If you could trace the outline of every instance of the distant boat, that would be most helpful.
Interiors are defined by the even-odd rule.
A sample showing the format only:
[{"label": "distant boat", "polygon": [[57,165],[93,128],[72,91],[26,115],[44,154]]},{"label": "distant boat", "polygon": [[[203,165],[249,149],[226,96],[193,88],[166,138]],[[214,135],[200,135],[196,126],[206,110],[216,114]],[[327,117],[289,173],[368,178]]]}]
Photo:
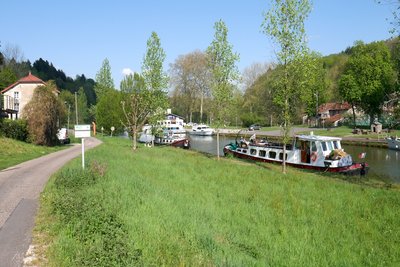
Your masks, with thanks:
[{"label": "distant boat", "polygon": [[397,137],[391,136],[393,137],[388,137],[387,140],[388,148],[391,149],[396,150],[400,150],[400,138],[396,136]]},{"label": "distant boat", "polygon": [[171,136],[167,136],[159,137],[156,136],[154,142],[157,145],[169,145],[175,147],[186,149],[189,149],[190,147],[190,141],[186,137],[182,137],[175,135]]},{"label": "distant boat", "polygon": [[140,134],[139,139],[138,141],[142,143],[152,143],[150,142],[154,141],[154,135],[152,133],[152,126],[150,125],[146,125],[142,127],[142,132]]},{"label": "distant boat", "polygon": [[191,135],[206,136],[210,136],[214,134],[215,132],[215,130],[204,124],[197,124],[199,125],[195,125],[191,128],[193,129],[187,132]]},{"label": "distant boat", "polygon": [[[368,172],[368,164],[364,163],[355,163],[350,155],[343,151],[340,142],[342,138],[334,137],[307,135],[296,135],[292,144],[286,145],[286,164],[298,168],[327,172],[363,175]],[[227,144],[224,148],[225,155],[230,154],[236,157],[258,161],[274,163],[282,163],[283,159],[283,144],[275,143],[271,143],[267,141],[260,143],[256,142],[254,135],[253,142],[249,142],[242,140],[239,142]],[[361,158],[365,158],[365,153],[362,153]]]}]

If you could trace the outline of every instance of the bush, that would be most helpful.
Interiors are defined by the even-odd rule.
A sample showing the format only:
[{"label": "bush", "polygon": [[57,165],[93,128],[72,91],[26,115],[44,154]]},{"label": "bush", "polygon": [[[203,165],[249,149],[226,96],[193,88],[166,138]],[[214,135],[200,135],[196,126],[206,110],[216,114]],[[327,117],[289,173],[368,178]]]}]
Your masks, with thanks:
[{"label": "bush", "polygon": [[5,120],[0,120],[0,136],[2,136],[26,142],[28,136],[27,123],[25,120],[19,119],[20,120],[3,119]]}]

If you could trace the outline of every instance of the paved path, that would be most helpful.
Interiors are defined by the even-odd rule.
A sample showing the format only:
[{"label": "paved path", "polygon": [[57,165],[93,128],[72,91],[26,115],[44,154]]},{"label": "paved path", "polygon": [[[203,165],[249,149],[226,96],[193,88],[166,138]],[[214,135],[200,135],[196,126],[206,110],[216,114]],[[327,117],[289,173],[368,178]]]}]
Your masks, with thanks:
[{"label": "paved path", "polygon": [[[38,204],[39,196],[50,176],[66,163],[81,154],[81,145],[74,145],[70,148],[66,149],[32,160],[28,161],[7,169],[0,171],[0,267],[6,267],[21,266],[23,261],[24,256],[31,242],[31,236]],[[85,148],[88,149],[95,147],[101,143],[98,139],[88,137],[85,141]]]}]

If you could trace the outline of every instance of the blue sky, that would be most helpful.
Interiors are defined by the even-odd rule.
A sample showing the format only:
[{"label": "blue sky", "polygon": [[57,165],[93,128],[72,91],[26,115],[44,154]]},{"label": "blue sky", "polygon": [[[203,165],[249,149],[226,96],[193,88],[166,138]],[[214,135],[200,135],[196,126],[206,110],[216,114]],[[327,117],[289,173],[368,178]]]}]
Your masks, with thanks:
[{"label": "blue sky", "polygon": [[[17,45],[24,54],[25,59],[29,59],[32,63],[40,57],[53,63],[55,67],[61,69],[69,76],[74,77],[78,74],[83,74],[87,77],[94,78],[105,58],[109,58],[116,88],[123,77],[122,71],[126,68],[139,72],[146,49],[146,41],[154,30],[161,39],[161,44],[167,55],[164,67],[166,72],[179,55],[187,54],[197,49],[205,50],[212,40],[214,35],[213,24],[221,18],[228,26],[228,38],[235,52],[240,54],[239,70],[242,71],[254,62],[272,62],[274,58],[274,47],[268,37],[261,32],[262,15],[269,7],[269,0],[192,0],[152,0],[140,1],[118,0],[75,0],[61,1],[40,0],[32,1],[15,0],[0,2],[1,18],[0,40],[3,48],[8,44]],[[310,48],[324,55],[341,52],[358,40],[369,42],[391,38],[389,33],[391,14],[393,6],[376,4],[377,0],[314,0],[313,9],[306,23],[306,27]]]}]

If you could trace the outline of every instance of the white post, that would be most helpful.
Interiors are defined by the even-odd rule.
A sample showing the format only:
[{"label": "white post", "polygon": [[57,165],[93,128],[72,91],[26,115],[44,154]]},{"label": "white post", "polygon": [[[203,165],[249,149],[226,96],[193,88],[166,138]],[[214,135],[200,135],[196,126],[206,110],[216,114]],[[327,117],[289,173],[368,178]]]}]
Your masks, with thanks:
[{"label": "white post", "polygon": [[85,164],[84,149],[84,138],[81,138],[82,153],[82,169],[85,169]]}]

